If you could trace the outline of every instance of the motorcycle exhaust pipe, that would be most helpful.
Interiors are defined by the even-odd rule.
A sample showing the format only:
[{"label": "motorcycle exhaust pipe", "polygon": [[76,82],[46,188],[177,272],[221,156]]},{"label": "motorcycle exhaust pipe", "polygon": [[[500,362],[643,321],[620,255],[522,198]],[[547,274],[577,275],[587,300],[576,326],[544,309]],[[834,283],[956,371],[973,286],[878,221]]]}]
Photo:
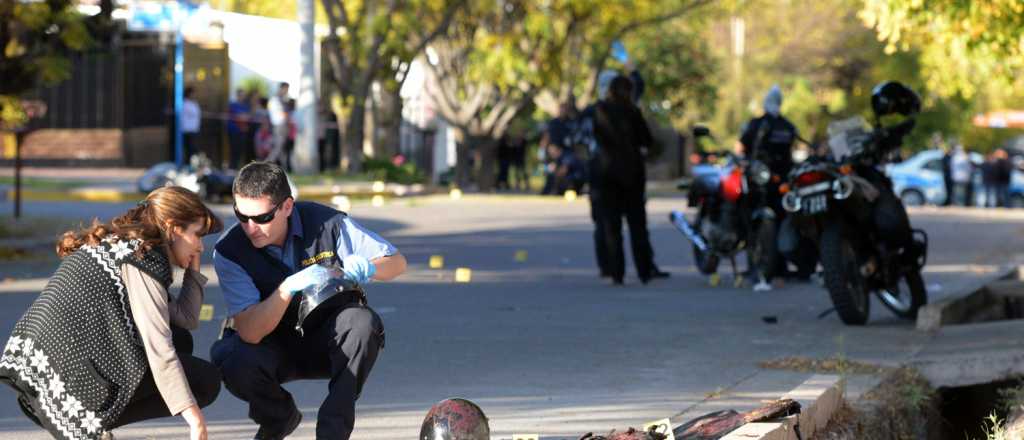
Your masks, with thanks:
[{"label": "motorcycle exhaust pipe", "polygon": [[676,227],[682,233],[702,252],[707,252],[708,248],[708,244],[698,231],[694,230],[682,212],[674,209],[669,215],[670,220]]},{"label": "motorcycle exhaust pipe", "polygon": [[782,201],[782,205],[784,209],[788,212],[792,213],[800,211],[801,207],[801,200],[799,196],[794,192],[788,192],[783,196]]},{"label": "motorcycle exhaust pipe", "polygon": [[837,200],[843,200],[851,196],[855,186],[853,181],[847,176],[843,176],[833,181],[833,197]]}]

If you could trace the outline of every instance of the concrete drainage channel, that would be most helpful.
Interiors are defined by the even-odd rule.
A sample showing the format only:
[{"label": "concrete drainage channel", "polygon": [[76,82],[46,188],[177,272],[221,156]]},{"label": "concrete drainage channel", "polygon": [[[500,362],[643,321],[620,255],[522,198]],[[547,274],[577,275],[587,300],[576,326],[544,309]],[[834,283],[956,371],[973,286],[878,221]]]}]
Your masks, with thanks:
[{"label": "concrete drainage channel", "polygon": [[[1024,266],[1004,268],[964,288],[960,293],[922,308],[916,324],[918,331],[929,332],[932,338],[910,360],[904,368],[889,369],[864,392],[846,395],[845,380],[837,376],[815,376],[789,394],[805,396],[798,400],[804,409],[798,420],[795,416],[776,423],[754,423],[745,425],[722,438],[732,440],[816,440],[893,439],[898,438],[938,440],[988,439],[992,428],[990,415],[1006,421],[1008,397],[1017,397],[1017,404],[1024,403],[1020,377],[1024,377]],[[1020,439],[1024,434],[1012,432],[998,439]],[[800,438],[793,429],[796,420],[800,421]]]},{"label": "concrete drainage channel", "polygon": [[919,312],[917,330],[930,333],[930,340],[910,359],[906,367],[889,372],[878,386],[855,401],[848,402],[843,415],[815,439],[838,439],[911,438],[934,440],[987,439],[1022,439],[1020,432],[998,437],[990,436],[994,427],[989,417],[994,415],[1000,420],[1006,420],[1008,403],[1015,397],[1020,399],[1021,379],[1024,375],[1024,297],[1024,267],[1008,267],[968,286],[960,294],[928,305]]}]

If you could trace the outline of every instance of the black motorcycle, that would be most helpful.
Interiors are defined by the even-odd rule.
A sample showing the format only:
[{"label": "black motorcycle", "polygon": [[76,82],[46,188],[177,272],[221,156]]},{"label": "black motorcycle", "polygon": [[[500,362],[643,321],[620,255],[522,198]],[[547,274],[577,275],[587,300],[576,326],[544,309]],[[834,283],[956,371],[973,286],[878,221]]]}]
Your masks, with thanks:
[{"label": "black motorcycle", "polygon": [[[777,263],[776,239],[777,223],[775,212],[764,203],[771,179],[780,177],[772,175],[765,162],[730,157],[730,164],[720,171],[698,176],[691,185],[689,197],[692,203],[697,209],[697,215],[693,222],[689,222],[681,211],[673,210],[670,214],[670,221],[692,242],[695,263],[701,274],[709,275],[712,286],[719,284],[718,265],[723,258],[731,262],[736,287],[742,286],[743,277],[738,274],[735,256],[745,249],[750,252],[750,260],[757,277],[756,289],[771,288],[767,283]],[[695,136],[711,136],[705,127],[699,127],[693,131]]]},{"label": "black motorcycle", "polygon": [[[787,184],[782,186],[783,206],[802,235],[818,242],[826,286],[841,320],[847,325],[864,325],[869,317],[870,294],[874,292],[884,305],[902,319],[915,319],[920,308],[928,302],[921,271],[926,262],[928,238],[924,231],[912,229],[905,244],[894,249],[885,243],[891,239],[878,231],[878,218],[906,219],[906,210],[892,191],[892,183],[878,168],[914,126],[913,116],[920,110],[920,101],[914,92],[899,83],[889,82],[880,85],[873,91],[872,106],[875,116],[874,129],[859,117],[836,122],[829,126],[830,157],[813,158],[797,166],[790,174]],[[892,127],[882,126],[880,118],[901,114],[906,120]]]}]

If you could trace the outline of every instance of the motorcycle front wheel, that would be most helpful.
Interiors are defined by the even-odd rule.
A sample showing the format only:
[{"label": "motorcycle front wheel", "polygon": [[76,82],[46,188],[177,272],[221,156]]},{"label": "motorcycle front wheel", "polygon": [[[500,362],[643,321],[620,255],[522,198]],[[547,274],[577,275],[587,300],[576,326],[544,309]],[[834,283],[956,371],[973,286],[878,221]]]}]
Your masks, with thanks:
[{"label": "motorcycle front wheel", "polygon": [[825,284],[837,313],[845,325],[863,325],[867,322],[870,315],[870,306],[869,293],[866,280],[861,273],[860,266],[853,243],[844,235],[840,224],[832,223],[826,225],[821,237],[821,262],[824,269]]},{"label": "motorcycle front wheel", "polygon": [[775,276],[778,263],[777,228],[775,219],[766,218],[760,221],[754,232],[756,235],[753,240],[754,246],[751,250],[754,264],[760,275],[769,280]]},{"label": "motorcycle front wheel", "polygon": [[707,275],[716,273],[719,262],[719,257],[710,251],[702,251],[695,245],[693,245],[693,251],[695,264],[700,273]]},{"label": "motorcycle front wheel", "polygon": [[907,273],[903,276],[902,281],[889,288],[879,290],[876,293],[882,303],[894,314],[903,319],[916,319],[919,309],[927,303],[927,294],[922,276],[918,270],[914,270]]}]

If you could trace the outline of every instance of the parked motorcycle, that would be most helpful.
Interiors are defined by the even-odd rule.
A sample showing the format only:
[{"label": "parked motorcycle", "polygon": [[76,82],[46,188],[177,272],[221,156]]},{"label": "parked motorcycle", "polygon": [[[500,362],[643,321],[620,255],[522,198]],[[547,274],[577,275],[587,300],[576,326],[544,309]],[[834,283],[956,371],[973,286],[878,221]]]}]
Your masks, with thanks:
[{"label": "parked motorcycle", "polygon": [[[791,172],[787,183],[781,187],[783,205],[802,235],[816,241],[819,246],[826,287],[841,320],[847,325],[864,325],[870,316],[870,296],[873,292],[889,310],[901,318],[915,319],[920,308],[928,301],[921,271],[926,262],[928,238],[923,230],[911,229],[909,241],[894,249],[886,243],[894,239],[879,232],[878,218],[906,219],[905,207],[892,192],[892,183],[878,168],[914,126],[913,116],[920,111],[920,101],[914,92],[899,83],[888,82],[880,85],[873,92],[872,101],[875,123],[873,128],[861,116],[835,122],[828,127],[831,156],[814,158],[800,164]],[[892,127],[882,126],[882,117],[901,115],[907,119]]]},{"label": "parked motorcycle", "polygon": [[[700,272],[710,276],[711,285],[717,285],[720,281],[718,266],[722,259],[730,260],[736,287],[742,286],[743,278],[738,272],[735,259],[737,254],[748,249],[757,279],[756,290],[767,290],[771,288],[767,281],[777,264],[776,238],[777,222],[775,212],[764,203],[766,190],[774,177],[764,162],[730,157],[730,164],[718,173],[705,174],[694,179],[691,185],[689,196],[697,208],[697,215],[692,223],[687,220],[683,212],[674,209],[670,214],[670,221],[692,242],[695,263]],[[710,136],[710,132],[704,127],[698,127],[694,129],[694,137]]]},{"label": "parked motorcycle", "polygon": [[137,185],[140,192],[146,193],[161,187],[171,185],[184,187],[196,193],[205,200],[212,201],[223,201],[231,197],[234,174],[215,168],[209,158],[201,153],[192,157],[189,164],[179,168],[174,162],[162,162],[151,167],[139,178]]}]

